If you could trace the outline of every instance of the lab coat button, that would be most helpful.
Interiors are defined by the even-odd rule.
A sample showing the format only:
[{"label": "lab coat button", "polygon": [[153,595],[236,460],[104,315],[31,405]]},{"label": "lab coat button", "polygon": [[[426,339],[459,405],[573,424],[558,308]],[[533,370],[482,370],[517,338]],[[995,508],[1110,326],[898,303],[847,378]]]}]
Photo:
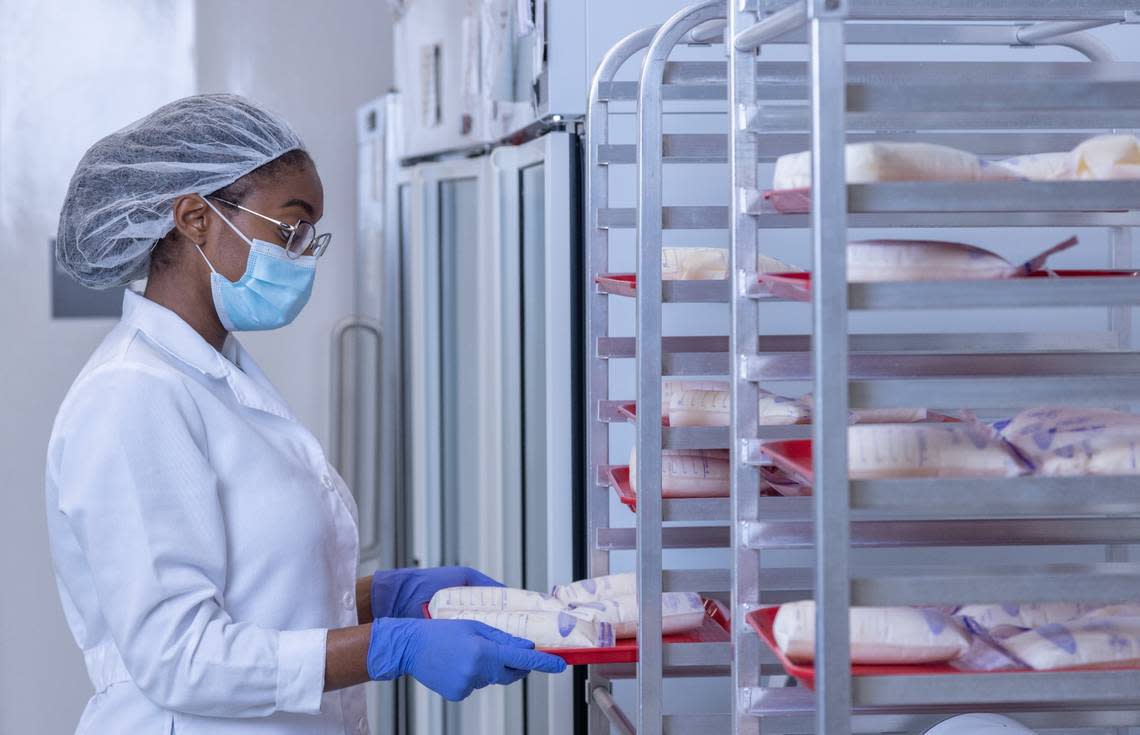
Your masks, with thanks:
[{"label": "lab coat button", "polygon": [[367,720],[362,717],[358,722],[357,727],[357,731],[360,733],[365,733],[367,730]]},{"label": "lab coat button", "polygon": [[333,485],[331,477],[327,474],[322,476],[321,481],[326,488],[331,489]]},{"label": "lab coat button", "polygon": [[354,595],[350,592],[345,592],[342,598],[343,603],[346,609],[351,609],[355,606]]}]

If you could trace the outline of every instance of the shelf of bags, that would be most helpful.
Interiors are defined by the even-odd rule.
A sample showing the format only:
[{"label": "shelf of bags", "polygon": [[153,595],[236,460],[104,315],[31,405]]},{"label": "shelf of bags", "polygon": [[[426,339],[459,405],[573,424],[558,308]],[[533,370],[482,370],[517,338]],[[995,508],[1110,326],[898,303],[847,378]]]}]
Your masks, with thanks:
[{"label": "shelf of bags", "polygon": [[[791,523],[811,521],[811,507],[803,502],[811,489],[805,492],[802,485],[791,480],[775,468],[762,467],[757,491],[760,495],[760,516],[774,521]],[[698,496],[688,497],[671,496],[662,499],[662,521],[667,522],[709,522],[728,523],[730,519],[731,502],[727,494],[721,497]],[[611,488],[621,503],[625,505],[634,513],[637,509],[637,493],[629,484],[629,466],[620,465],[599,467],[600,483]]]},{"label": "shelf of bags", "polygon": [[[1009,212],[1132,212],[1140,210],[1140,180],[1092,181],[952,181],[897,181],[847,185],[848,211],[852,213],[945,212],[1002,213]],[[743,190],[745,211],[751,214],[805,214],[811,210],[811,189],[768,190],[761,193]]]},{"label": "shelf of bags", "polygon": [[[1006,518],[1021,516],[1114,516],[1113,522],[1124,521],[1123,515],[1140,513],[1140,483],[1134,475],[1069,476],[1026,476],[1013,477],[953,477],[895,478],[856,480],[850,481],[850,507],[854,515],[865,513],[880,517],[976,517],[999,516]],[[812,440],[808,439],[768,442],[747,439],[745,450],[746,463],[756,465],[773,464],[795,482],[810,487],[813,480]]]},{"label": "shelf of bags", "polygon": [[[727,612],[721,604],[714,600],[704,599],[705,616],[700,626],[692,630],[663,636],[662,640],[664,665],[673,667],[688,666],[713,666],[731,664],[731,627]],[[541,648],[537,650],[560,657],[569,665],[596,665],[636,663],[639,659],[637,638],[622,638],[616,640],[614,646],[567,648]],[[424,618],[430,618],[426,603],[423,609]]]},{"label": "shelf of bags", "polygon": [[[726,449],[729,445],[729,429],[725,427],[701,427],[697,426],[681,427],[671,427],[667,416],[662,418],[662,449]],[[604,421],[637,424],[636,402],[604,402],[598,413]]]},{"label": "shelf of bags", "polygon": [[[985,672],[959,670],[947,663],[901,665],[851,665],[853,703],[862,706],[872,705],[1003,704],[1042,702],[1140,703],[1140,669],[1133,666],[1106,667],[1093,670],[1067,669],[1036,671],[1026,669]],[[773,627],[778,607],[765,607],[747,614],[746,621],[779,660],[787,673],[805,688],[814,691],[815,669],[813,664],[798,664],[787,658],[776,643]]]},{"label": "shelf of bags", "polygon": [[[721,497],[670,497],[662,499],[662,521],[699,521],[728,523],[730,515],[730,503],[727,493]],[[637,511],[637,493],[629,483],[629,466],[609,466],[603,468],[607,485],[614,491],[620,502],[633,512]]]},{"label": "shelf of bags", "polygon": [[[672,427],[667,416],[662,416],[663,434],[663,449],[723,449],[729,446],[729,427],[714,427],[696,426]],[[631,401],[601,401],[599,408],[599,420],[611,423],[625,423],[636,424],[637,420],[636,402]],[[756,437],[766,440],[779,440],[810,437],[811,431],[810,425],[760,426]]]},{"label": "shelf of bags", "polygon": [[[1117,306],[1140,304],[1140,271],[1096,269],[1076,270],[1034,271],[1019,278],[986,280],[878,282],[848,283],[848,307],[852,310],[989,308],[1034,307]],[[805,302],[811,302],[812,276],[806,272],[776,274],[759,273],[749,294],[755,298]]]},{"label": "shelf of bags", "polygon": [[[662,303],[727,303],[730,296],[729,282],[725,278],[716,280],[667,280],[662,282]],[[637,275],[629,273],[601,274],[595,278],[597,289],[600,293],[633,298],[637,297]]]},{"label": "shelf of bags", "polygon": [[[884,519],[906,517],[992,517],[1015,518],[1019,516],[1120,516],[1140,513],[1140,484],[1134,475],[1054,476],[1025,475],[1014,477],[929,477],[850,480],[850,508],[854,517],[866,516]],[[813,480],[812,440],[808,438],[781,441],[745,440],[744,462],[762,468],[768,464],[777,467],[794,482],[810,487]]]}]

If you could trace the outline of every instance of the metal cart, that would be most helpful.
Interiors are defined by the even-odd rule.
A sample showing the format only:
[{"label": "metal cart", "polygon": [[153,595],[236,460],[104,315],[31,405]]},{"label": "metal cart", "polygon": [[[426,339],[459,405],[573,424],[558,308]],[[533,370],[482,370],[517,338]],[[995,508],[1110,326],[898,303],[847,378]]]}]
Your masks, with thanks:
[{"label": "metal cart", "polygon": [[[732,643],[645,646],[637,666],[591,666],[587,687],[591,732],[826,733],[917,732],[951,714],[979,709],[1008,712],[1030,725],[1086,732],[1140,725],[1140,671],[852,678],[848,664],[848,605],[955,604],[966,601],[1118,600],[1140,580],[1140,568],[1127,563],[1126,545],[1140,539],[1140,500],[1134,478],[847,481],[846,431],[848,407],[1016,408],[1058,401],[1120,406],[1138,399],[1140,357],[1131,352],[1130,306],[1140,301],[1140,282],[1122,280],[1109,289],[1092,279],[936,284],[847,284],[843,262],[849,227],[1108,228],[1110,267],[1128,267],[1140,185],[1134,182],[1010,183],[899,183],[844,186],[843,142],[880,139],[937,142],[995,156],[1069,148],[1094,132],[1140,126],[1140,66],[1117,63],[1086,29],[1136,19],[1121,2],[828,0],[708,0],[624,39],[607,54],[592,81],[586,130],[588,487],[589,573],[606,574],[611,550],[636,549],[643,640],[659,639],[661,591],[731,592]],[[849,333],[848,311],[1047,307],[1106,307],[1109,328],[1076,332]],[[782,301],[759,287],[755,265],[767,231],[810,229],[814,264],[810,334],[772,335],[764,320],[769,303]],[[787,685],[777,661],[743,619],[757,607],[814,595],[821,610],[816,692]],[[609,427],[623,418],[623,396],[610,396],[610,362],[635,358],[639,473],[636,530],[611,527]],[[949,62],[919,65],[884,62],[844,62],[847,44],[869,45],[1065,46],[1093,63]],[[1103,546],[1106,563],[1080,566],[1035,564],[992,569],[904,564],[912,547]],[[732,386],[732,420],[729,429],[661,427],[661,376],[728,376]],[[660,477],[662,448],[730,448],[733,471],[731,499],[662,499]],[[661,282],[663,230],[729,230],[731,276],[727,282]],[[812,437],[816,489],[812,498],[761,497],[759,471],[765,441]],[[609,232],[637,230],[636,336],[610,335],[610,291],[596,282],[610,271]],[[815,160],[811,214],[786,214],[765,204],[758,168],[783,154],[810,148]],[[664,205],[662,168],[675,163],[726,163],[732,193],[729,206]],[[662,693],[665,676],[709,676],[732,672],[733,711],[722,715],[666,713]],[[816,394],[814,426],[760,427],[757,406],[759,385],[810,381]],[[728,135],[664,133],[667,101],[728,99]],[[729,303],[728,334],[663,335],[663,303]],[[729,546],[732,569],[666,569],[663,549]],[[676,46],[721,39],[727,20],[728,65],[669,60]],[[611,207],[609,166],[637,165],[636,207]],[[611,141],[610,102],[637,100],[636,142]],[[627,717],[610,695],[610,679],[637,677],[637,711]],[[769,551],[814,549],[813,567],[781,568],[763,563]],[[807,46],[811,63],[767,61],[756,52],[771,44]],[[848,563],[851,549],[899,550],[895,562],[867,570]],[[645,50],[639,83],[614,81],[623,64]],[[968,80],[974,92],[967,99],[945,91]]]},{"label": "metal cart", "polygon": [[[1134,542],[1140,498],[1134,477],[848,481],[846,428],[848,407],[1018,408],[1051,403],[1119,405],[1138,399],[1140,360],[1130,349],[1129,306],[1140,301],[1140,283],[1123,279],[1111,286],[1085,278],[1008,282],[847,284],[845,267],[849,227],[1110,227],[1112,267],[1127,266],[1140,182],[889,183],[845,186],[844,142],[877,138],[945,143],[992,155],[1041,151],[1103,131],[1138,127],[1140,65],[1116,63],[1082,30],[1135,19],[1126,3],[1086,2],[831,0],[780,2],[731,0],[729,85],[735,110],[730,135],[732,258],[733,474],[734,623],[796,575],[773,576],[761,565],[766,536],[786,539],[799,533],[815,548],[814,570],[799,581],[809,583],[818,606],[816,691],[761,686],[762,645],[747,626],[734,625],[736,702],[733,733],[916,732],[952,712],[1006,710],[1032,727],[1081,729],[1136,726],[1140,671],[851,677],[847,612],[849,605],[957,604],[962,602],[1111,601],[1127,598],[1140,579],[1140,567],[1127,563],[1123,544]],[[759,382],[809,379],[814,387],[813,495],[797,532],[772,533],[771,515],[754,491],[763,435],[755,414]],[[1048,307],[1108,307],[1110,329],[1076,334],[848,334],[851,311]],[[809,228],[812,248],[811,334],[775,353],[763,340],[765,294],[756,284],[756,256],[771,228]],[[848,44],[1067,45],[1085,54],[1092,63],[954,62],[911,64],[846,61]],[[909,548],[1020,545],[1106,545],[1105,564],[995,566],[905,565]],[[757,164],[806,147],[813,152],[811,214],[781,214],[766,204]],[[807,44],[809,63],[765,63],[756,52],[774,42]],[[898,548],[897,564],[864,568],[848,562],[853,548]],[[923,521],[922,538],[906,531]]]}]

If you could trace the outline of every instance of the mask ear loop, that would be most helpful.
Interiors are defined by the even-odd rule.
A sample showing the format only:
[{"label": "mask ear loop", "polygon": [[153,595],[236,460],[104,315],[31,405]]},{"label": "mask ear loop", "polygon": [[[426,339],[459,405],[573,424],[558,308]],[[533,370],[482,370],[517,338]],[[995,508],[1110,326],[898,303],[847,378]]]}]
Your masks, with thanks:
[{"label": "mask ear loop", "polygon": [[254,245],[253,241],[243,233],[216,207],[206,197],[202,197],[204,202],[248,245],[252,248]]},{"label": "mask ear loop", "polygon": [[212,265],[209,260],[205,255],[199,243],[194,243],[195,248],[200,254],[203,259],[206,263],[212,274],[217,275],[217,272]]}]

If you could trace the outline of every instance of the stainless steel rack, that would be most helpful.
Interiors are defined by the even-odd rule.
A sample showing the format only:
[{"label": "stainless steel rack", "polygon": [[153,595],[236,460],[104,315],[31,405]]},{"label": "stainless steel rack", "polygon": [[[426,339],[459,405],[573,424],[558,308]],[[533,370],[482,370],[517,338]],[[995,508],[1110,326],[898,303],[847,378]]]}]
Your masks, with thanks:
[{"label": "stainless steel rack", "polygon": [[[1115,62],[1087,29],[1137,19],[1128,3],[1105,0],[726,0],[730,46],[727,81],[732,107],[727,153],[734,197],[726,211],[664,210],[662,227],[682,223],[731,228],[732,320],[727,356],[716,359],[721,342],[678,341],[677,362],[716,364],[732,369],[732,492],[734,734],[916,732],[953,713],[978,710],[1007,712],[1032,727],[1113,729],[1140,726],[1140,671],[852,678],[849,662],[848,606],[1121,599],[1140,582],[1123,545],[1137,542],[1140,491],[1134,477],[849,481],[847,475],[847,409],[934,404],[940,407],[1004,409],[1055,402],[1115,405],[1140,400],[1131,341],[1130,307],[1140,302],[1136,280],[1122,280],[1108,288],[1085,279],[959,284],[847,284],[845,267],[849,227],[1109,227],[1113,268],[1128,266],[1140,192],[1135,182],[993,183],[895,183],[845,186],[844,143],[876,139],[935,142],[998,156],[1066,148],[1096,132],[1140,127],[1140,67]],[[1062,307],[1107,307],[1110,329],[1077,334],[849,334],[850,311]],[[784,380],[811,381],[815,392],[812,498],[759,498],[755,492],[765,436],[757,416],[758,383]],[[762,336],[767,296],[756,280],[756,257],[767,230],[810,229],[813,260],[811,335],[774,338]],[[798,597],[817,600],[816,690],[763,686],[770,653],[743,620],[757,606]],[[1086,55],[1090,63],[970,62],[908,64],[846,61],[848,44],[1062,45]],[[1104,545],[1106,563],[995,566],[899,565],[913,547],[995,547]],[[811,214],[781,214],[764,201],[759,166],[802,148],[813,151]],[[763,553],[797,548],[815,551],[812,568],[774,569],[761,564]],[[761,45],[806,44],[809,63],[768,61],[757,53]],[[867,565],[853,558],[852,549],[901,550],[892,564]],[[625,214],[611,210],[609,220],[620,227]]]},{"label": "stainless steel rack", "polygon": [[[850,679],[844,614],[848,605],[953,602],[998,594],[1004,600],[1053,600],[1058,584],[1071,596],[1109,600],[1140,579],[1120,545],[1140,538],[1134,519],[1104,516],[1140,514],[1140,497],[1131,478],[1048,478],[846,481],[845,430],[847,408],[918,405],[934,401],[945,407],[1017,407],[1055,400],[1112,404],[1140,398],[1136,353],[1130,351],[1130,306],[1140,301],[1138,281],[1123,281],[1109,290],[1093,279],[956,284],[847,284],[840,262],[849,227],[1111,227],[1113,266],[1128,266],[1140,187],[1129,182],[823,185],[813,193],[813,214],[783,214],[768,207],[761,195],[757,167],[785,153],[812,147],[817,181],[842,181],[842,142],[886,138],[961,146],[987,156],[1069,148],[1092,131],[1140,126],[1140,68],[1116,62],[1085,29],[1136,18],[1122,3],[848,0],[808,2],[720,0],[695,4],[659,26],[633,33],[607,53],[592,82],[586,133],[589,242],[587,276],[590,486],[587,490],[591,575],[607,573],[610,551],[636,550],[644,637],[657,638],[661,590],[732,591],[733,643],[643,648],[639,666],[591,666],[588,686],[591,732],[729,732],[784,733],[909,732],[975,706],[1012,714],[1031,726],[1071,729],[1140,727],[1135,672]],[[650,420],[636,423],[641,478],[636,529],[610,527],[609,428],[625,420],[622,397],[609,396],[610,361],[636,359],[638,413],[660,416],[661,376],[729,376],[734,390],[730,429],[670,429]],[[1112,315],[1106,332],[846,334],[848,311],[1033,307],[1102,306]],[[804,335],[762,335],[763,305],[777,300],[758,285],[753,267],[762,231],[811,227],[816,263],[813,331]],[[742,619],[759,605],[812,596],[820,602],[819,694],[771,685],[776,661]],[[1113,564],[992,568],[877,566],[848,561],[849,549],[994,546],[1104,545]],[[929,64],[843,63],[845,44],[1057,45],[1075,49],[1095,64]],[[730,230],[732,283],[662,283],[658,277],[663,230]],[[735,464],[732,499],[661,499],[660,449],[727,447]],[[764,440],[801,437],[813,433],[817,465],[814,498],[760,498],[757,472]],[[610,336],[609,302],[623,290],[594,283],[609,271],[609,232],[636,230],[638,283],[636,336]],[[728,163],[734,196],[728,206],[663,205],[661,168],[674,163]],[[721,675],[732,671],[735,711],[724,716],[664,713],[663,677]],[[812,380],[817,394],[816,427],[760,427],[755,410],[758,382]],[[673,100],[721,100],[730,94],[729,135],[662,134],[663,106]],[[730,303],[730,335],[662,336],[662,303]],[[662,550],[727,546],[732,547],[733,569],[671,570],[663,568]],[[712,40],[726,30],[733,41],[728,64],[669,61],[675,45]],[[609,166],[637,165],[637,207],[610,207]],[[638,102],[637,142],[611,142],[610,102]],[[759,44],[809,44],[811,64],[759,61],[754,52]],[[815,568],[762,567],[761,553],[814,548]],[[629,719],[612,699],[610,680],[637,676],[637,713]],[[947,92],[970,74],[997,79],[967,104]],[[640,82],[615,82],[619,68],[645,49]],[[1076,112],[1048,104],[1060,94],[1078,102]]]},{"label": "stainless steel rack", "polygon": [[[728,448],[727,429],[671,428],[661,426],[662,375],[728,375],[726,333],[711,339],[662,337],[662,303],[729,303],[729,283],[661,283],[662,228],[707,229],[726,226],[727,206],[662,206],[662,168],[676,164],[714,164],[723,168],[727,160],[727,135],[663,134],[664,104],[679,100],[728,104],[725,64],[669,60],[677,46],[721,42],[726,25],[724,0],[708,0],[674,15],[663,24],[628,35],[607,53],[592,79],[585,133],[588,197],[586,282],[588,321],[589,486],[587,490],[590,575],[609,573],[611,551],[626,550],[635,552],[640,601],[639,639],[661,640],[661,592],[690,591],[727,597],[732,582],[729,566],[707,569],[668,569],[662,560],[665,549],[728,548],[729,499],[661,499],[661,452],[669,448]],[[722,677],[727,694],[733,656],[730,642],[642,646],[637,666],[591,666],[587,683],[591,733],[729,732],[732,721],[728,713],[710,715],[664,711],[663,681],[670,677]],[[635,424],[640,479],[635,527],[615,527],[610,517],[610,428],[632,420],[620,409],[635,401],[639,418]],[[597,278],[610,272],[610,231],[617,229],[635,229],[638,279],[635,292],[628,284],[598,285]],[[610,207],[610,172],[614,166],[637,166],[636,207]],[[610,335],[610,300],[632,296],[636,299],[636,327],[633,335]],[[636,140],[612,141],[611,103],[637,103]],[[610,363],[635,360],[636,395],[610,396]],[[612,695],[611,680],[636,677],[636,707],[627,717]],[[614,81],[622,67],[637,53],[645,53],[638,82]]]}]

